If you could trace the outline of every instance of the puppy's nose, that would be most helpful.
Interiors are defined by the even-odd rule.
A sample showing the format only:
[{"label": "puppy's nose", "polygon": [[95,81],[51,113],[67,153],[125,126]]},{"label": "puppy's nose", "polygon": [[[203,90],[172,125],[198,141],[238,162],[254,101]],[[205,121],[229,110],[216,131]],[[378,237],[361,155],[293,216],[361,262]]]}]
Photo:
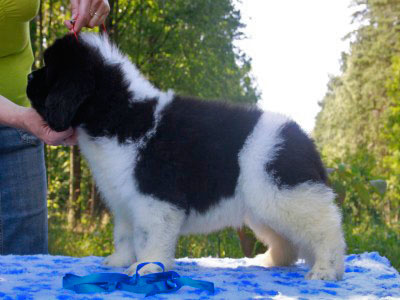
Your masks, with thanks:
[{"label": "puppy's nose", "polygon": [[28,82],[32,80],[33,79],[33,75],[31,72],[28,76]]}]

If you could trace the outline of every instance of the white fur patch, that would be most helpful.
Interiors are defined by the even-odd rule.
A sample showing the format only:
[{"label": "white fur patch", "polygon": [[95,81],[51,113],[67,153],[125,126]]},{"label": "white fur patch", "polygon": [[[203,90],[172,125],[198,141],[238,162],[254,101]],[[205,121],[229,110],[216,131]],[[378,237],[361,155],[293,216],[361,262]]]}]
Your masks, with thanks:
[{"label": "white fur patch", "polygon": [[205,234],[217,231],[227,227],[239,228],[243,226],[245,208],[241,198],[234,197],[227,199],[221,200],[218,204],[210,208],[206,213],[199,213],[195,211],[190,212],[183,225],[180,234]]},{"label": "white fur patch", "polygon": [[130,84],[129,88],[134,94],[135,100],[143,100],[151,98],[160,98],[160,103],[164,103],[171,99],[173,95],[172,91],[165,93],[155,88],[139,71],[131,62],[127,56],[123,55],[115,45],[113,45],[105,35],[101,35],[89,33],[82,33],[80,36],[86,43],[98,49],[103,57],[110,65],[115,64],[119,64],[123,71],[126,81]]}]

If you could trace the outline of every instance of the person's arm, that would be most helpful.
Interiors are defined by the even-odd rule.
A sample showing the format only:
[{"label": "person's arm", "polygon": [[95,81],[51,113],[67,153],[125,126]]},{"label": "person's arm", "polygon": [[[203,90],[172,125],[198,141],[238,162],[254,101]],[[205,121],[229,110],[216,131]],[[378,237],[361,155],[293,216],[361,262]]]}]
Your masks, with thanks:
[{"label": "person's arm", "polygon": [[29,132],[36,136],[48,145],[71,145],[76,143],[76,140],[74,132],[72,128],[62,132],[53,131],[36,111],[32,108],[24,107],[17,105],[0,95],[0,124],[21,129]]}]

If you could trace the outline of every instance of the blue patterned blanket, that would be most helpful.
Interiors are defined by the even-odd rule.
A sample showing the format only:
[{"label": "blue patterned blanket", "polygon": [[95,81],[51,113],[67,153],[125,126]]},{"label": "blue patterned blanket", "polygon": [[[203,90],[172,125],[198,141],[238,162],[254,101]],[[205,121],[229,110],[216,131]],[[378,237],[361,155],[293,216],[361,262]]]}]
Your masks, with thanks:
[{"label": "blue patterned blanket", "polygon": [[[175,271],[182,276],[188,276],[194,279],[212,281],[215,285],[215,296],[210,295],[205,291],[198,290],[188,287],[183,287],[174,294],[164,294],[148,297],[151,299],[321,299],[400,299],[400,274],[391,266],[389,261],[375,252],[356,255],[349,255],[346,259],[346,272],[343,280],[338,282],[328,281],[308,281],[303,278],[309,268],[300,262],[296,266],[284,268],[264,268],[253,265],[253,260],[248,258],[238,259],[227,259],[209,258],[191,259],[187,258],[177,259]],[[118,299],[142,299],[143,295],[120,291],[116,291],[109,294],[92,294],[80,295],[62,288],[62,277],[67,273],[72,273],[78,275],[86,275],[99,272],[122,272],[123,268],[109,268],[101,265],[102,257],[85,257],[81,258],[49,255],[21,256],[0,256],[0,299],[56,299],[60,300],[77,299],[85,300]]]}]

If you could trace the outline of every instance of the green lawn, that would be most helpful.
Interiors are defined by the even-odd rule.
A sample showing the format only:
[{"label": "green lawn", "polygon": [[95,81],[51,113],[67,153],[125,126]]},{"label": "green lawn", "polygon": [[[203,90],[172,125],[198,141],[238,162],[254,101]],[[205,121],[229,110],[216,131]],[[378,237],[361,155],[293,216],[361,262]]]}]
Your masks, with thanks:
[{"label": "green lawn", "polygon": [[[109,223],[103,226],[99,226],[89,229],[81,229],[79,233],[66,230],[63,226],[64,222],[52,220],[49,225],[49,245],[50,253],[55,255],[84,256],[92,255],[101,256],[109,255],[113,251],[112,236],[112,224]],[[346,253],[359,253],[376,251],[388,258],[396,269],[400,271],[400,230],[399,226],[391,228],[383,224],[366,226],[367,225],[354,226],[350,224],[345,224],[344,229],[348,248]],[[242,257],[243,253],[240,247],[240,243],[235,230],[228,229],[220,232],[208,235],[196,235],[185,237],[181,237],[177,249],[177,257],[202,257],[206,256],[223,257]],[[263,251],[261,244],[256,244],[256,252]]]},{"label": "green lawn", "polygon": [[391,227],[381,224],[373,224],[368,226],[365,224],[357,226],[353,226],[350,224],[345,224],[344,228],[347,245],[347,253],[359,253],[376,251],[382,256],[384,256],[389,259],[394,267],[400,272],[400,227],[399,225]]}]

